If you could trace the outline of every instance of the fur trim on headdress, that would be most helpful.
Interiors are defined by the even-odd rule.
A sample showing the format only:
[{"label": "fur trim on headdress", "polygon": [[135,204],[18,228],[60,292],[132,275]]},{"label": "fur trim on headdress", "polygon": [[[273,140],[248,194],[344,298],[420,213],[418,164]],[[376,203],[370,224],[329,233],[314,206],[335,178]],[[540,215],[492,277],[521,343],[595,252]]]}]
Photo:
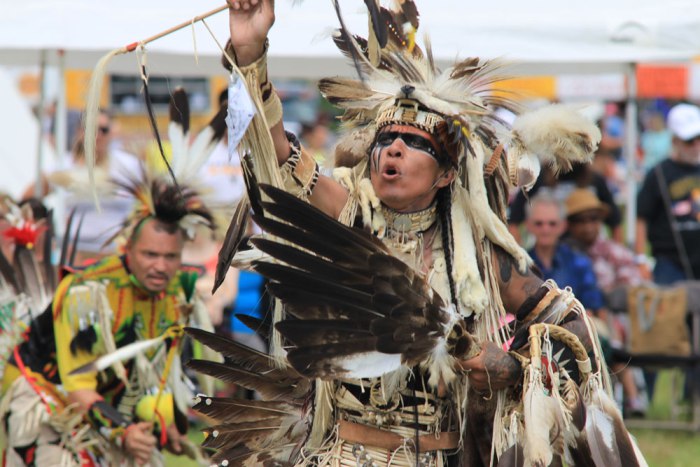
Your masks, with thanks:
[{"label": "fur trim on headdress", "polygon": [[[360,75],[358,80],[343,78],[327,78],[320,81],[319,89],[329,102],[345,110],[343,120],[348,126],[377,129],[392,123],[411,125],[433,133],[444,147],[450,147],[449,155],[455,167],[468,153],[474,155],[471,137],[475,134],[485,147],[494,148],[499,141],[506,144],[509,163],[510,182],[517,186],[530,187],[539,173],[539,159],[560,169],[569,170],[573,161],[589,161],[600,139],[600,131],[571,107],[563,105],[548,106],[519,117],[511,128],[495,112],[499,108],[517,111],[518,104],[494,90],[494,84],[506,78],[501,75],[503,63],[468,57],[443,71],[436,67],[429,40],[426,36],[424,52],[411,39],[418,25],[418,15],[413,2],[399,2],[392,9],[381,8],[381,16],[386,22],[389,37],[386,45],[377,44],[376,32],[366,40],[346,30],[337,5],[341,27],[333,38],[342,52],[353,59]],[[369,153],[370,141],[362,147],[351,146],[354,157],[359,159]],[[348,153],[343,146],[341,152]]]},{"label": "fur trim on headdress", "polygon": [[601,139],[601,132],[595,125],[578,112],[575,107],[570,105],[557,104],[544,107],[521,115],[514,120],[508,154],[509,175],[511,183],[529,190],[539,174],[539,161],[553,166],[555,172],[571,170],[573,162],[588,162]]}]

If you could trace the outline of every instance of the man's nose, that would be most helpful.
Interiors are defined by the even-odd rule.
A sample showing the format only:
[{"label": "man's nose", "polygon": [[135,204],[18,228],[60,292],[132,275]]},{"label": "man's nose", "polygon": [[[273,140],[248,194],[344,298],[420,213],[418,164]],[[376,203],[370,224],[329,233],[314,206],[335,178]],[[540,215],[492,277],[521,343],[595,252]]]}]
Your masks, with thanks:
[{"label": "man's nose", "polygon": [[406,147],[405,143],[400,137],[396,137],[392,142],[387,149],[387,154],[392,157],[401,157],[405,153]]},{"label": "man's nose", "polygon": [[153,266],[156,271],[161,272],[165,271],[167,268],[167,262],[165,258],[163,257],[159,257],[154,261]]}]

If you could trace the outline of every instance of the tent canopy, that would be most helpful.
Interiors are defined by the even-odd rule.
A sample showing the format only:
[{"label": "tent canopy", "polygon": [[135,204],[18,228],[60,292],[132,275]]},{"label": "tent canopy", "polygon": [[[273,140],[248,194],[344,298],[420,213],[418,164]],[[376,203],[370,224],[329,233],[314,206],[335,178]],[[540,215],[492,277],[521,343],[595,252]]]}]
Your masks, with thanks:
[{"label": "tent canopy", "polygon": [[[486,58],[500,57],[521,64],[513,69],[516,74],[593,73],[622,71],[625,63],[686,60],[700,54],[700,2],[693,0],[589,0],[585,2],[562,2],[558,0],[478,2],[471,0],[418,0],[423,32],[429,32],[438,61],[451,61],[458,57],[480,56]],[[49,65],[57,59],[57,50],[62,50],[67,68],[92,69],[101,55],[108,51],[142,39],[222,5],[224,0],[201,0],[197,2],[182,0],[125,0],[109,3],[86,0],[24,0],[20,2],[5,2],[0,20],[0,65],[37,65],[43,49]],[[297,2],[282,0],[277,2],[277,21],[271,33],[270,70],[274,77],[316,78],[334,74],[351,74],[352,70],[328,37],[337,23],[331,2],[324,0]],[[182,76],[221,74],[220,50],[203,24],[196,24],[193,29],[187,28],[147,46],[149,67],[155,72]],[[367,22],[363,1],[345,0],[341,4],[350,30],[366,36]],[[113,59],[110,72],[137,73],[137,59],[134,53]],[[227,15],[224,11],[206,21],[222,45],[227,35]],[[199,60],[198,66],[194,59],[195,42]]]}]

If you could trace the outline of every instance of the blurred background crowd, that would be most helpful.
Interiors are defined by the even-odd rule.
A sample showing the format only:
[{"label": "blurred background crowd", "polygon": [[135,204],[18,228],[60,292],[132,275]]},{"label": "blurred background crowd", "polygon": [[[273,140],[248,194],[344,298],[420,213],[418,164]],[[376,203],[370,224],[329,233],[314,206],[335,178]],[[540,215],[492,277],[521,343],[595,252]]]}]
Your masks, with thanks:
[{"label": "blurred background crowd", "polygon": [[[514,92],[526,109],[554,101],[572,103],[599,126],[603,136],[592,164],[575,166],[570,173],[558,174],[545,168],[529,193],[515,190],[510,194],[509,229],[533,257],[543,275],[572,290],[599,323],[599,330],[608,344],[610,360],[620,382],[619,398],[628,416],[644,416],[655,378],[624,365],[632,327],[626,312],[627,304],[618,305],[619,291],[646,284],[666,286],[700,279],[700,111],[693,101],[698,95],[698,63],[635,64],[632,74],[571,73],[558,76],[520,76],[501,84]],[[0,177],[0,196],[52,207],[58,242],[74,233],[65,231],[65,220],[73,208],[83,218],[76,262],[83,265],[119,250],[119,244],[104,245],[116,225],[131,211],[130,201],[100,191],[101,210],[94,208],[85,168],[82,121],[89,70],[75,69],[53,70],[54,94],[42,68],[0,67],[0,87],[9,116],[4,121],[6,132],[0,139],[10,141],[21,129],[25,118],[39,122],[40,143],[37,158],[3,150],[4,175]],[[166,170],[150,129],[139,75],[116,72],[107,76],[96,140],[98,183],[131,176],[144,164],[152,171]],[[212,319],[218,329],[253,347],[263,348],[267,343],[235,318],[237,312],[265,317],[268,309],[262,278],[246,271],[232,271],[214,297],[209,294],[222,232],[199,236],[184,252],[184,262],[201,268],[199,287],[207,302]],[[341,128],[335,110],[320,97],[313,80],[274,79],[275,86],[284,105],[285,128],[295,133],[327,174],[334,168],[334,146]],[[165,73],[156,66],[149,80],[150,96],[167,157],[173,151],[167,138],[168,104],[173,90],[180,85],[187,91],[194,135],[226,102],[227,77],[223,75],[203,77]],[[208,201],[221,211],[223,230],[238,199],[245,193],[238,154],[229,155],[225,137],[198,175]],[[296,58],[292,65],[304,76],[305,62]],[[634,34],[624,23],[615,34]],[[636,95],[629,96],[631,78],[636,81]],[[13,245],[0,235],[3,252]],[[561,44],[569,55],[576,49]],[[512,117],[506,110],[500,115],[506,120]],[[0,220],[0,232],[10,225]],[[37,140],[30,130],[25,139]],[[619,36],[629,42],[638,39]]]}]

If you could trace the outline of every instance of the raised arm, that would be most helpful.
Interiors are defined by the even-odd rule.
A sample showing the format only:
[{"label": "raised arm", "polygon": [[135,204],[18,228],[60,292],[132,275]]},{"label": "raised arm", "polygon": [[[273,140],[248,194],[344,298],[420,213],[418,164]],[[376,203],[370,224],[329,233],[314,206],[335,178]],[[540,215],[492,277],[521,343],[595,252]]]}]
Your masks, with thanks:
[{"label": "raised arm", "polygon": [[[233,58],[239,67],[256,67],[260,70],[265,69],[267,36],[275,20],[274,0],[250,0],[240,1],[228,0],[230,7],[229,21]],[[312,183],[304,180],[312,171],[307,166],[315,164],[310,155],[300,154],[294,164],[297,169],[291,169],[293,178],[302,182],[306,187],[311,188],[308,198],[311,203],[332,217],[337,219],[349,196],[343,187],[330,178],[321,175]],[[283,167],[294,155],[284,129],[281,114],[279,120],[269,128],[273,140],[278,166]],[[268,94],[275,92],[266,75],[260,77],[261,91],[264,101]]]},{"label": "raised arm", "polygon": [[[229,23],[231,42],[233,49],[233,59],[240,68],[250,66],[260,59],[265,60],[266,45],[268,33],[275,21],[274,2],[267,0],[258,0],[236,1],[229,0],[230,7],[229,14]],[[283,124],[281,120],[270,128],[279,165],[284,164],[290,155],[289,144],[285,135]],[[261,77],[261,81],[267,81],[267,77]]]}]

